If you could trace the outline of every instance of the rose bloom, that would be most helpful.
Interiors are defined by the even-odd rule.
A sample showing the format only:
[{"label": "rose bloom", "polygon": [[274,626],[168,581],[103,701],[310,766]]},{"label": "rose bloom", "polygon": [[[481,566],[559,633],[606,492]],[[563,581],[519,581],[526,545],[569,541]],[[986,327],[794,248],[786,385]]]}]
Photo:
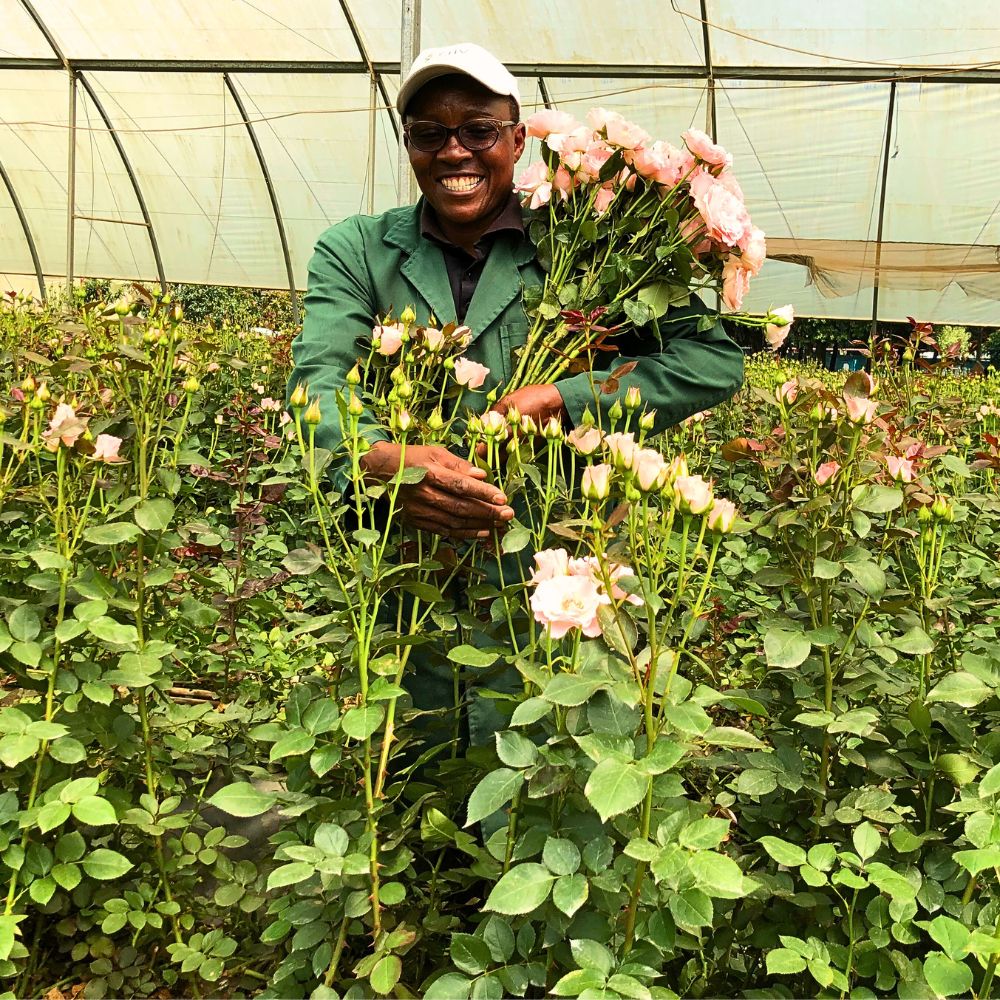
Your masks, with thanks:
[{"label": "rose bloom", "polygon": [[552,184],[553,189],[558,190],[562,200],[566,201],[575,186],[573,176],[565,166],[561,165],[556,169]]},{"label": "rose bloom", "polygon": [[531,585],[535,586],[544,581],[557,576],[563,576],[569,574],[569,557],[565,548],[540,550],[533,555],[536,566],[530,581]]},{"label": "rose bloom", "polygon": [[397,324],[375,327],[373,331],[373,339],[378,340],[378,352],[384,356],[391,356],[399,350],[402,344],[403,328]]},{"label": "rose bloom", "polygon": [[674,504],[683,513],[688,513],[696,515],[702,514],[711,508],[714,499],[711,485],[699,475],[692,476],[680,476],[674,482]]},{"label": "rose bloom", "polygon": [[913,461],[902,457],[894,456],[887,456],[886,462],[889,473],[894,481],[910,483],[914,478],[914,465]]},{"label": "rose bloom", "polygon": [[844,396],[848,420],[852,423],[859,424],[868,424],[873,420],[878,408],[877,401],[856,396]]},{"label": "rose bloom", "polygon": [[661,454],[654,449],[644,448],[637,448],[633,454],[631,465],[639,489],[644,492],[650,492],[660,489],[665,485],[668,474],[668,467]]},{"label": "rose bloom", "polygon": [[703,161],[714,166],[720,166],[726,169],[732,165],[732,156],[721,146],[717,144],[703,131],[696,129],[690,129],[680,134],[691,153]]},{"label": "rose bloom", "polygon": [[702,171],[693,173],[689,180],[691,195],[695,205],[705,222],[707,234],[711,239],[728,247],[735,247],[748,239],[752,231],[750,217],[742,200],[708,172]]},{"label": "rose bloom", "polygon": [[749,289],[750,281],[750,272],[740,265],[738,258],[730,257],[726,260],[723,270],[723,281],[722,298],[726,306],[732,310],[739,310],[742,306],[743,299]]},{"label": "rose bloom", "polygon": [[60,442],[67,447],[72,447],[79,438],[86,428],[87,422],[86,418],[79,418],[71,405],[61,402],[57,406],[48,428],[42,435],[45,446],[50,451],[57,452]]},{"label": "rose bloom", "polygon": [[590,143],[582,157],[578,172],[580,180],[584,182],[595,182],[599,180],[600,171],[613,154],[613,150],[601,139]]},{"label": "rose bloom", "polygon": [[764,232],[754,225],[746,241],[746,245],[742,248],[741,263],[754,277],[758,274],[766,259],[766,244]]},{"label": "rose bloom", "polygon": [[478,389],[483,385],[490,372],[488,367],[464,357],[459,357],[454,364],[454,377],[458,384],[470,389]]},{"label": "rose bloom", "polygon": [[111,463],[123,461],[119,454],[119,449],[122,442],[121,438],[112,435],[104,434],[99,434],[94,443],[94,451],[92,457],[96,460]]},{"label": "rose bloom", "polygon": [[796,380],[789,380],[776,389],[776,399],[787,404],[792,404],[796,400],[798,392],[798,386]]},{"label": "rose bloom", "polygon": [[630,467],[636,446],[632,432],[616,432],[605,435],[604,443],[608,450],[615,465],[620,468]]},{"label": "rose bloom", "polygon": [[679,234],[691,247],[692,254],[698,259],[712,249],[711,240],[707,238],[705,229],[704,220],[697,214],[687,219],[679,228]]},{"label": "rose bloom", "polygon": [[830,461],[820,465],[816,470],[814,474],[814,479],[817,485],[822,486],[835,477],[841,468],[840,464],[835,461]]},{"label": "rose bloom", "polygon": [[566,435],[566,442],[572,446],[581,454],[586,456],[592,454],[600,445],[603,439],[603,435],[599,428],[593,427],[576,427]]},{"label": "rose bloom", "polygon": [[505,415],[493,410],[482,415],[481,420],[483,433],[488,436],[497,436],[503,439],[507,437],[508,433],[508,424]]},{"label": "rose bloom", "polygon": [[600,501],[606,499],[610,492],[610,485],[612,470],[612,466],[605,464],[599,464],[586,467],[581,478],[581,492],[585,499],[592,501]]},{"label": "rose bloom", "polygon": [[443,347],[445,338],[442,331],[433,327],[428,327],[423,329],[423,345],[430,353],[436,353]]},{"label": "rose bloom", "polygon": [[549,634],[553,639],[562,639],[571,629],[578,628],[588,637],[597,637],[602,633],[597,618],[597,610],[604,602],[592,577],[581,575],[554,576],[538,584],[529,601],[536,621],[548,628]]},{"label": "rose bloom", "polygon": [[783,344],[794,321],[794,310],[791,303],[776,309],[770,310],[768,318],[774,318],[780,322],[767,323],[765,330],[765,337],[769,346],[773,350],[778,350]]},{"label": "rose bloom", "polygon": [[525,119],[525,123],[528,136],[540,139],[545,139],[553,133],[565,135],[578,127],[578,123],[573,116],[567,113],[552,109],[544,109],[531,115]]},{"label": "rose bloom", "polygon": [[[606,594],[601,564],[593,555],[580,558],[573,558],[568,560],[568,570],[571,575],[582,575],[592,578],[598,588],[603,603],[610,603]],[[605,568],[611,584],[611,597],[616,601],[626,601],[635,606],[641,606],[644,602],[639,594],[630,594],[617,585],[618,580],[636,575],[630,566],[619,563],[612,563]]]},{"label": "rose bloom", "polygon": [[681,454],[673,458],[667,467],[667,481],[674,484],[679,478],[690,476],[685,454]]},{"label": "rose bloom", "polygon": [[549,176],[549,170],[544,161],[537,161],[530,166],[518,177],[514,187],[515,193],[526,195],[522,202],[528,202],[530,209],[537,209],[542,205],[547,204],[551,196],[552,186]]},{"label": "rose bloom", "polygon": [[615,194],[613,189],[606,187],[601,187],[596,194],[594,201],[594,207],[595,213],[599,216],[603,215],[608,209],[614,200]]},{"label": "rose bloom", "polygon": [[278,400],[265,396],[260,400],[260,408],[265,411],[279,412],[282,408],[282,404]]},{"label": "rose bloom", "polygon": [[727,534],[731,531],[736,519],[737,510],[734,503],[724,498],[715,498],[707,519],[707,524],[709,529],[720,534]]}]

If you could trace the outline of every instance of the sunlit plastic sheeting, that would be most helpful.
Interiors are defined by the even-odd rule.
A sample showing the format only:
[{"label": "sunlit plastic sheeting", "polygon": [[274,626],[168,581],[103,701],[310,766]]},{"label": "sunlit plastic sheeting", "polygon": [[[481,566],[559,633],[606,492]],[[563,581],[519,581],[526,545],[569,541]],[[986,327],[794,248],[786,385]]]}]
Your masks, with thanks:
[{"label": "sunlit plastic sheeting", "polygon": [[754,222],[771,236],[837,239],[864,239],[876,235],[881,156],[888,101],[888,84],[859,84],[831,87],[811,87],[794,84],[761,86],[757,82],[727,81],[717,88],[718,139],[734,156],[734,172],[740,181]]},{"label": "sunlit plastic sheeting", "polygon": [[776,260],[768,260],[758,277],[752,279],[749,293],[744,300],[744,308],[752,312],[760,312],[789,303],[793,305],[797,314],[812,316],[842,318],[871,318],[872,291],[870,281],[866,287],[860,279],[853,290],[837,297],[827,297],[811,278],[808,269],[799,265]]},{"label": "sunlit plastic sheeting", "polygon": [[[397,146],[387,110],[369,110],[372,96],[369,78],[361,76],[343,76],[247,74],[233,78],[256,132],[277,193],[289,242],[296,284],[305,288],[308,261],[318,235],[328,226],[358,212],[368,212],[372,178],[369,168],[370,129],[375,128],[374,211],[382,211],[396,205]],[[382,99],[376,90],[375,103],[381,106]]]},{"label": "sunlit plastic sheeting", "polygon": [[0,24],[3,28],[0,32],[0,56],[11,56],[25,58],[53,58],[53,51],[19,0],[0,0]]},{"label": "sunlit plastic sheeting", "polygon": [[259,286],[288,286],[278,232],[263,177],[244,124],[220,74],[187,74],[103,73],[90,76],[98,96],[119,135],[141,183],[169,280]]},{"label": "sunlit plastic sheeting", "polygon": [[64,0],[33,0],[34,7],[68,59],[112,58],[230,60],[358,60],[358,51],[337,0],[321,3],[310,0],[189,0],[164,3],[159,0],[81,0],[73,4]]},{"label": "sunlit plastic sheeting", "polygon": [[879,297],[879,317],[885,318],[905,319],[908,315],[923,321],[941,324],[1000,326],[1000,300],[979,295],[968,295],[958,282],[953,282],[943,291],[929,289],[911,290],[881,289]]},{"label": "sunlit plastic sheeting", "polygon": [[591,108],[600,107],[619,112],[655,136],[679,144],[681,132],[692,127],[705,128],[707,120],[707,99],[704,81],[631,79],[555,78],[545,77],[545,84],[552,101],[562,110],[571,112],[583,120]]},{"label": "sunlit plastic sheeting", "polygon": [[1000,46],[1000,28],[996,0],[936,0],[932,3],[912,0],[839,0],[835,3],[797,0],[769,0],[755,3],[744,0],[706,0],[713,65],[720,66],[797,66],[855,68],[862,66],[960,66],[995,60]]},{"label": "sunlit plastic sheeting", "polygon": [[929,234],[939,243],[1000,245],[1000,162],[995,124],[1000,118],[1000,87],[909,84],[898,86],[890,155],[884,231],[885,241],[926,242]]},{"label": "sunlit plastic sheeting", "polygon": [[[703,63],[700,25],[680,17],[668,3],[651,4],[640,0],[621,0],[613,4],[589,7],[560,0],[506,0],[502,3],[457,3],[453,0],[421,0],[421,43],[425,46],[443,45],[466,40],[485,46],[503,61],[514,63],[652,65],[686,65]],[[373,59],[390,62],[399,58],[400,0],[351,0],[351,10]],[[697,9],[697,0],[684,0],[677,5]]]},{"label": "sunlit plastic sheeting", "polygon": [[[6,273],[0,272],[0,295],[6,297],[8,292],[29,294],[37,299],[41,298],[38,282],[35,277],[16,273]],[[53,290],[46,277],[46,289],[48,293]]]},{"label": "sunlit plastic sheeting", "polygon": [[[66,73],[55,71],[5,71],[0,74],[0,156],[30,225],[44,272],[65,274],[65,245],[67,210],[67,137],[68,85]],[[30,255],[16,219],[12,227],[5,226],[0,241],[0,271],[25,272],[32,270]],[[6,190],[0,183],[0,204],[6,203]]]}]

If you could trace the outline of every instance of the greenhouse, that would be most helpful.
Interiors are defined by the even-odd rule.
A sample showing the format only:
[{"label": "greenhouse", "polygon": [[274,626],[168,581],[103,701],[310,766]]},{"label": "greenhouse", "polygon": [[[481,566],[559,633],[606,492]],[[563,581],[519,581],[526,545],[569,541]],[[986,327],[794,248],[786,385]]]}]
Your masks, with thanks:
[{"label": "greenhouse", "polygon": [[48,1000],[235,998],[494,1000],[529,998],[993,997],[1000,954],[1000,197],[1000,8],[992,1],[623,0],[615,5],[422,0],[179,0],[0,0],[0,994]]}]

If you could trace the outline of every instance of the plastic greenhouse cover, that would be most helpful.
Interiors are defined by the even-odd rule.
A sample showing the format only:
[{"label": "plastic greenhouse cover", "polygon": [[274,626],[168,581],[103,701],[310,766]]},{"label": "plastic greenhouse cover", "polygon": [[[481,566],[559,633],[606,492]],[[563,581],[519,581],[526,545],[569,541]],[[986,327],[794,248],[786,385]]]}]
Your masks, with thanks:
[{"label": "plastic greenhouse cover", "polygon": [[[879,314],[886,319],[912,315],[936,321],[1000,324],[1000,217],[996,179],[1000,174],[1000,134],[992,127],[1000,108],[1000,7],[994,0],[850,0],[834,5],[787,0],[705,0],[706,26],[699,0],[623,0],[615,4],[512,0],[498,7],[481,0],[422,0],[421,37],[425,46],[468,38],[487,46],[519,72],[525,113],[549,103],[582,116],[593,105],[613,108],[673,142],[688,127],[711,129],[729,150],[755,220],[770,236],[772,258],[746,300],[752,309],[792,301],[800,314],[871,317],[876,258],[879,262]],[[288,287],[283,243],[261,164],[233,93],[242,101],[273,187],[294,282],[302,288],[312,246],[322,229],[358,211],[384,210],[398,201],[395,97],[398,84],[400,0],[347,0],[318,4],[295,0],[180,0],[167,6],[147,0],[0,0],[0,166],[10,184],[0,183],[0,285],[37,286],[28,239],[50,284],[65,276],[69,146],[69,74],[30,14],[32,8],[80,80],[76,97],[74,274],[155,280],[154,239],[168,280]],[[889,147],[880,252],[877,245],[886,137]],[[133,170],[151,227],[125,167]],[[126,159],[118,151],[102,115],[115,129]],[[705,39],[716,78],[708,80]],[[25,234],[10,189],[28,224]]]}]

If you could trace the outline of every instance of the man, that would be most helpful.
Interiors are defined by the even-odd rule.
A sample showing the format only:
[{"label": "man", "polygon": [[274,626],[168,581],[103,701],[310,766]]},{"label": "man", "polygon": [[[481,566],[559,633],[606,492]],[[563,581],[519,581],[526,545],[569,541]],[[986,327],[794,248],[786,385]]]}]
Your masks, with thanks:
[{"label": "man", "polygon": [[[491,378],[470,405],[485,407],[486,391],[510,380],[513,351],[525,342],[530,325],[520,302],[523,287],[542,284],[544,275],[524,228],[520,206],[512,192],[514,169],[526,146],[517,81],[496,58],[477,45],[462,44],[422,51],[400,89],[397,100],[410,162],[423,195],[418,204],[371,216],[355,216],[325,231],[311,261],[304,327],[293,347],[295,367],[290,384],[308,383],[310,397],[320,395],[324,418],[316,436],[319,445],[337,452],[341,443],[333,395],[368,344],[375,318],[412,305],[421,324],[433,313],[441,323],[456,319],[471,327],[473,338],[466,356],[490,368]],[[609,408],[636,384],[647,407],[655,410],[657,432],[729,397],[742,384],[743,354],[717,324],[703,333],[696,328],[704,308],[698,305],[671,312],[671,337],[661,347],[652,336],[623,338],[613,363],[638,362],[615,392],[598,394],[601,408]],[[440,446],[406,446],[405,465],[427,469],[422,482],[401,489],[401,518],[414,527],[457,538],[483,538],[515,515],[504,494],[484,481],[483,471]],[[568,427],[576,425],[595,400],[590,373],[581,373],[548,385],[529,385],[495,403],[502,412],[512,405],[541,424],[554,414]],[[373,447],[362,460],[367,477],[390,479],[399,469],[400,451],[383,429],[368,421],[361,430]],[[481,727],[470,721],[473,743],[488,736],[492,722],[484,717]],[[346,486],[343,470],[333,472],[337,486]]]}]

